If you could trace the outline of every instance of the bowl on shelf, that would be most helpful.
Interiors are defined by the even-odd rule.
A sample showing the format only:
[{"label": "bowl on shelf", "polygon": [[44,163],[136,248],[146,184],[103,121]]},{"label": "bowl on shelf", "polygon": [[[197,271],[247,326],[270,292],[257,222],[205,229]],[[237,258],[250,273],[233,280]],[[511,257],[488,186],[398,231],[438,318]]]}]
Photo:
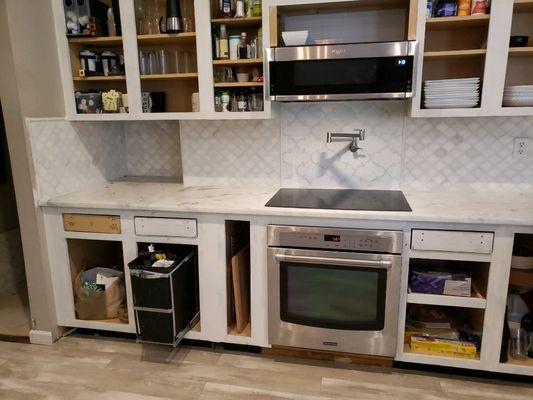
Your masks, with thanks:
[{"label": "bowl on shelf", "polygon": [[529,37],[527,36],[511,36],[510,39],[510,47],[526,47],[528,43]]},{"label": "bowl on shelf", "polygon": [[298,46],[305,45],[307,41],[308,35],[308,31],[284,31],[286,32],[282,32],[282,37],[284,42],[286,46]]}]

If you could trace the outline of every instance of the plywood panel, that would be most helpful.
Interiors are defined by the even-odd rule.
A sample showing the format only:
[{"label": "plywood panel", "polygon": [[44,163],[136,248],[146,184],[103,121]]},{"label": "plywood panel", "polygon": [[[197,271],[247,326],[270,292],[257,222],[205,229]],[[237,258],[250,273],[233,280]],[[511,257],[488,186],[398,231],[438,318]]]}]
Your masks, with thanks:
[{"label": "plywood panel", "polygon": [[67,214],[63,214],[63,225],[65,231],[74,232],[89,232],[96,233],[121,234],[121,225],[120,216],[106,215]]}]

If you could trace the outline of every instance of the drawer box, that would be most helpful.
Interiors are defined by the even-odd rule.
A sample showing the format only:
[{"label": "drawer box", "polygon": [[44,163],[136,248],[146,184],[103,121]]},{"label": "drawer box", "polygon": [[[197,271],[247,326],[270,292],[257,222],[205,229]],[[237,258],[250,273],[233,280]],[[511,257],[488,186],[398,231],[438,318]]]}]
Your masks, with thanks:
[{"label": "drawer box", "polygon": [[107,215],[74,214],[63,214],[63,223],[65,231],[74,232],[102,233],[111,234],[121,234],[121,222],[119,216]]},{"label": "drawer box", "polygon": [[411,248],[414,250],[439,251],[466,253],[492,254],[494,234],[490,232],[446,231],[436,230],[424,230],[412,229]]},{"label": "drawer box", "polygon": [[195,219],[158,218],[150,217],[135,217],[135,232],[137,235],[150,236],[163,236],[178,237],[193,238],[197,237],[197,223]]}]

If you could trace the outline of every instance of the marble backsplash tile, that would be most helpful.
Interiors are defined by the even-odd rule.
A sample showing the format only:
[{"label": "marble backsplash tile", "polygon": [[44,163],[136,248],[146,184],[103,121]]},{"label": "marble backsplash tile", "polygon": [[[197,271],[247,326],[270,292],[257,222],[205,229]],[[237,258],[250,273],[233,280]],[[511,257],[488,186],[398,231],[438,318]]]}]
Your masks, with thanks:
[{"label": "marble backsplash tile", "polygon": [[279,119],[265,120],[233,121],[182,121],[180,125],[184,185],[193,186],[203,186],[207,185],[222,186],[253,186],[257,185],[272,186],[279,186],[280,178],[280,132]]},{"label": "marble backsplash tile", "polygon": [[72,122],[60,119],[28,121],[28,128],[36,181],[36,188],[38,199],[45,199],[58,195],[105,183],[110,180],[114,180],[127,174],[125,147],[123,131],[123,124],[119,122],[108,123],[96,122]]},{"label": "marble backsplash tile", "polygon": [[124,129],[127,163],[127,175],[132,176],[161,177],[177,177],[181,182],[182,172],[181,151],[180,140],[179,121],[137,121],[133,122],[125,122]]},{"label": "marble backsplash tile", "polygon": [[526,160],[513,159],[513,146],[515,138],[530,138],[533,142],[533,118],[514,117],[510,118],[497,117],[499,118],[463,118],[417,119],[406,118],[403,174],[401,186],[407,189],[418,190],[448,191],[453,190],[480,191],[533,191],[533,151]]},{"label": "marble backsplash tile", "polygon": [[[302,103],[287,104],[282,107],[282,187],[358,188],[377,188],[388,189],[397,188],[400,182],[404,117],[407,105],[403,102],[375,102],[342,102],[306,104]],[[349,143],[326,143],[327,131],[346,133],[352,133],[355,128],[366,128],[366,139],[359,144],[362,149],[355,154],[348,150]]]}]

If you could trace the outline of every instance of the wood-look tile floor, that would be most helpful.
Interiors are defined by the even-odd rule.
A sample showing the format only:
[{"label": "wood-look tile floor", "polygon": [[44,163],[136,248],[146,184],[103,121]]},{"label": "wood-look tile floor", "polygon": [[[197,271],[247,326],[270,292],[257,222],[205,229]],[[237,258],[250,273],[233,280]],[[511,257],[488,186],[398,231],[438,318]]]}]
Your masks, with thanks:
[{"label": "wood-look tile floor", "polygon": [[11,336],[25,337],[29,336],[30,326],[30,314],[26,282],[22,282],[15,287],[0,292],[0,335]]},{"label": "wood-look tile floor", "polygon": [[2,342],[0,346],[0,399],[19,400],[27,399],[50,400],[62,399],[75,400],[165,400],[169,399],[232,400],[252,399],[303,400],[348,399],[366,400],[389,399],[455,400],[459,399],[478,400],[533,400],[533,385],[520,383],[388,369],[294,359],[268,357],[257,355],[191,347],[184,347],[176,351],[160,346],[143,346],[129,340],[70,336],[51,346],[41,346]]}]

